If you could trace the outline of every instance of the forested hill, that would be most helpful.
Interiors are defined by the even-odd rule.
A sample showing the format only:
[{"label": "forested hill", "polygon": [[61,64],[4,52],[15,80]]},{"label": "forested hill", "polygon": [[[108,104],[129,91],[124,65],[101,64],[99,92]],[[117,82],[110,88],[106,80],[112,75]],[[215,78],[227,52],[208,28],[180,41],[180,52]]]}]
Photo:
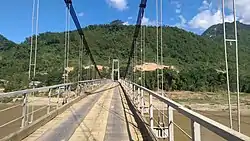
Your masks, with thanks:
[{"label": "forested hill", "polygon": [[[240,46],[246,47],[250,45],[250,25],[242,24],[244,23],[237,22],[238,35],[239,43]],[[208,37],[217,41],[223,41],[223,25],[221,24],[216,24],[218,25],[214,25],[207,29],[202,35]],[[234,23],[226,23],[226,30],[227,38],[229,39],[233,39],[234,37]]]},{"label": "forested hill", "polygon": [[[238,36],[239,57],[239,62],[241,74],[245,76],[248,76],[249,74],[250,66],[249,68],[250,62],[249,58],[250,50],[250,25],[242,24],[244,23],[237,22]],[[202,35],[202,36],[210,39],[218,43],[223,45],[223,25],[221,24],[216,24],[218,25],[214,25],[207,29]],[[234,23],[226,23],[226,29],[227,39],[234,39]],[[234,63],[236,58],[231,56],[235,56],[235,44],[233,43],[228,43],[229,54],[230,58],[229,58],[231,63]],[[230,67],[234,67],[236,66],[232,66]]]},{"label": "forested hill", "polygon": [[[185,78],[186,83],[196,83],[196,80],[193,82],[194,74],[199,70],[206,70],[210,69],[215,70],[224,70],[225,66],[224,59],[224,48],[222,43],[215,42],[208,38],[204,37],[173,27],[163,27],[163,41],[164,65],[173,65],[179,70],[181,75],[183,73],[190,78]],[[130,50],[133,33],[135,27],[131,25],[127,26],[118,24],[108,24],[106,25],[92,25],[84,28],[85,35],[97,64],[109,66],[109,58],[117,58],[120,60],[122,69],[123,71],[127,62],[128,56]],[[49,85],[62,82],[62,78],[64,55],[64,33],[53,33],[49,32],[38,35],[38,51],[37,80],[42,81],[44,85]],[[27,40],[20,44],[19,45],[7,44],[0,51],[1,62],[0,63],[0,79],[4,79],[10,81],[8,89],[26,88],[28,81],[28,73],[29,50],[28,37]],[[156,27],[146,27],[146,62],[154,62],[156,57]],[[77,63],[78,53],[78,47],[80,43],[79,36],[75,30],[70,33],[70,66],[73,66],[75,71],[71,75],[71,81],[76,80]],[[250,56],[245,52],[242,53],[246,60],[250,60]],[[84,64],[87,65],[89,60],[87,55],[84,55]],[[246,65],[242,71],[247,72],[247,69],[250,65]],[[199,74],[196,74],[195,79],[200,79],[199,78]],[[138,39],[138,47],[140,47],[140,39]],[[139,48],[137,50],[138,55],[141,53]],[[232,55],[234,51],[230,49],[229,51]],[[185,89],[180,85],[178,89]],[[198,71],[198,73],[203,73],[202,71]],[[233,60],[232,56],[229,60]],[[233,64],[233,61],[228,62]],[[0,40],[0,45],[2,44]]]},{"label": "forested hill", "polygon": [[2,35],[0,33],[0,49],[3,50],[7,50],[9,48],[17,46],[16,45],[14,42],[10,41]]}]

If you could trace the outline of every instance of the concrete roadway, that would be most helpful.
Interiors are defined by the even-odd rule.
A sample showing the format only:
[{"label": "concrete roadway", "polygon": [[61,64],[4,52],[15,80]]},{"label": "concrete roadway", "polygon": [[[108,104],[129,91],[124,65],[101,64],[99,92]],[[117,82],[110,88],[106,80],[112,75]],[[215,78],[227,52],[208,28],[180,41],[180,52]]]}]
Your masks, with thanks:
[{"label": "concrete roadway", "polygon": [[22,141],[35,141],[33,140],[42,141],[105,141],[127,141],[131,140],[136,141],[143,140],[137,124],[127,104],[124,94],[118,84],[113,82],[105,85],[83,99],[77,103],[73,105],[63,113],[59,115],[55,118],[37,130],[32,134]]}]

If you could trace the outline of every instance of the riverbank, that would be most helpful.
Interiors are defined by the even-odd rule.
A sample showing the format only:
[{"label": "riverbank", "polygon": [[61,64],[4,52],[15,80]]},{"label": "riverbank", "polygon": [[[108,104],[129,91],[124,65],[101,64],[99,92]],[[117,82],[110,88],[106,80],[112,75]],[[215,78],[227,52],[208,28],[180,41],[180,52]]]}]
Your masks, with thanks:
[{"label": "riverbank", "polygon": [[[176,92],[167,92],[166,96],[171,99],[182,104],[183,105],[193,110],[202,111],[228,111],[228,98],[226,93],[224,92],[219,93],[205,92],[197,92],[183,91],[180,91]],[[242,93],[240,95],[240,102],[241,114],[244,115],[250,115],[250,94]],[[231,96],[232,111],[237,113],[237,97],[236,93],[232,93]]]}]

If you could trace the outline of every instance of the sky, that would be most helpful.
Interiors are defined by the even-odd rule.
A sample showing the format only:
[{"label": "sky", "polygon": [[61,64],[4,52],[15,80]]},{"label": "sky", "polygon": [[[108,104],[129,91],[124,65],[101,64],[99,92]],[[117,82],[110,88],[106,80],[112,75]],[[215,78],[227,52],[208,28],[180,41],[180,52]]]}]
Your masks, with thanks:
[{"label": "sky", "polygon": [[[219,0],[163,0],[163,12],[162,16],[164,25],[174,26],[199,34],[203,33],[206,29],[212,25],[217,24],[222,22],[221,1]],[[72,0],[77,14],[82,27],[94,24],[106,24],[117,19],[124,21],[124,24],[135,24],[137,16],[140,0]],[[32,32],[31,30],[32,20],[32,10],[33,0],[5,0],[1,2],[0,9],[1,9],[0,16],[0,33],[10,40],[19,43],[25,40],[25,38],[30,36]],[[64,0],[40,0],[39,11],[39,23],[38,32],[41,33],[49,31],[52,32],[58,32],[65,31],[66,19],[65,17],[66,13],[66,8]],[[241,23],[250,24],[250,0],[236,0],[237,18]],[[147,6],[144,17],[141,24],[148,25],[156,25],[159,21],[157,23],[156,12],[156,0],[148,0]],[[226,0],[225,4],[226,8],[226,21],[231,22],[233,21],[232,6],[232,0]],[[71,20],[70,30],[74,30],[76,28]],[[158,7],[160,8],[160,0],[158,0]],[[158,11],[158,17],[160,17],[160,11]]]}]

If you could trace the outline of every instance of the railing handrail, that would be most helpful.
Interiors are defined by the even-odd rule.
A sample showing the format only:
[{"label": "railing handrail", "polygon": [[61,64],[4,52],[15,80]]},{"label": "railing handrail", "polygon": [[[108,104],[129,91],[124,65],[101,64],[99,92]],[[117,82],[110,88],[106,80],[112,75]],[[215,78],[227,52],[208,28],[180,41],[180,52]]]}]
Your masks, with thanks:
[{"label": "railing handrail", "polygon": [[[42,87],[39,88],[29,89],[22,90],[16,91],[11,92],[3,93],[0,94],[0,98],[8,97],[19,96],[21,95],[30,93],[35,92],[47,90],[60,87],[67,86],[75,84],[77,84],[78,82],[72,82],[74,83],[68,83],[55,85]],[[96,81],[102,80],[100,79],[96,79],[92,80],[80,81],[79,82],[80,83],[97,82]]]},{"label": "railing handrail", "polygon": [[215,121],[200,114],[191,110],[176,102],[168,98],[162,96],[153,91],[146,88],[130,81],[124,80],[127,82],[149,93],[153,96],[157,98],[161,101],[170,106],[176,110],[180,113],[203,126],[204,127],[218,135],[228,140],[237,140],[250,141],[250,137],[247,136],[228,127]]}]

